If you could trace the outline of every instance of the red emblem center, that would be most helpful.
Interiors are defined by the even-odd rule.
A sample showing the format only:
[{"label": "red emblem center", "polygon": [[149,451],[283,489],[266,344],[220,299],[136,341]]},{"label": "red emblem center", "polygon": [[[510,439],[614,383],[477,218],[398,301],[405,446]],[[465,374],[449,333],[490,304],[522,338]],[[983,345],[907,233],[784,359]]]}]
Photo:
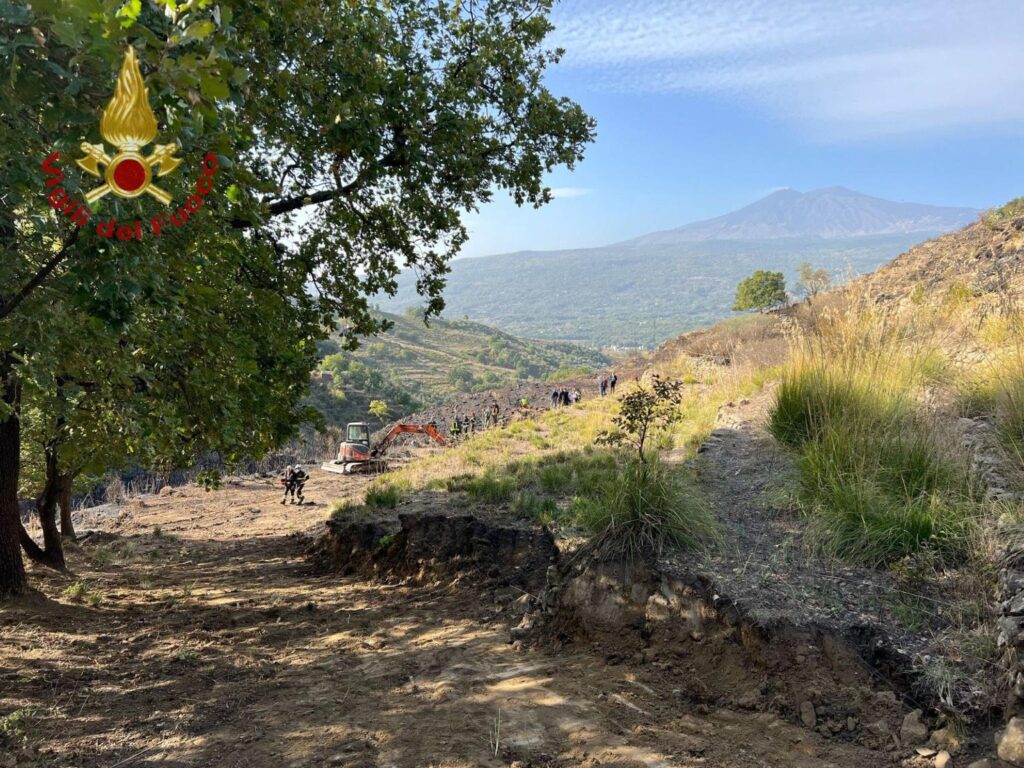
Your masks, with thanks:
[{"label": "red emblem center", "polygon": [[132,192],[138,190],[145,184],[146,178],[146,172],[142,163],[135,159],[131,158],[126,158],[118,162],[113,172],[113,178],[117,185],[126,192]]}]

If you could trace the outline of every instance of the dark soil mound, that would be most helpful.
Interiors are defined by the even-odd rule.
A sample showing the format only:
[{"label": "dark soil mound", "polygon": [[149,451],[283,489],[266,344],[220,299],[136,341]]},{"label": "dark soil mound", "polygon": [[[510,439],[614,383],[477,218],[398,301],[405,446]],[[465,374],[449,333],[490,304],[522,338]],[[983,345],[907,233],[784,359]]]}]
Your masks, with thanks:
[{"label": "dark soil mound", "polygon": [[471,515],[401,514],[397,520],[328,521],[326,533],[312,546],[311,558],[320,571],[402,578],[440,578],[473,571],[493,580],[535,590],[543,585],[547,568],[559,558],[552,534],[546,529],[520,527],[489,522]]}]

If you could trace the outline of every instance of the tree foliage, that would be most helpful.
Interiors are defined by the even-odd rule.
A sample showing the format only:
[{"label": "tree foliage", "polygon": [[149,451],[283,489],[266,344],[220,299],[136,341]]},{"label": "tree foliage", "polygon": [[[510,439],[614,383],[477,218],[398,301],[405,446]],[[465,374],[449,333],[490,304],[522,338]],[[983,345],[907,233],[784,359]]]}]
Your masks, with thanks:
[{"label": "tree foliage", "polygon": [[760,310],[769,309],[785,303],[787,299],[784,274],[780,272],[758,270],[738,284],[733,311]]},{"label": "tree foliage", "polygon": [[647,440],[653,431],[666,428],[679,421],[681,415],[679,407],[682,399],[682,382],[672,379],[665,379],[655,374],[651,376],[649,386],[641,384],[634,387],[626,394],[619,398],[620,412],[611,419],[617,429],[600,433],[596,441],[605,444],[628,444],[637,450],[639,462],[646,463],[645,450]]},{"label": "tree foliage", "polygon": [[832,276],[826,269],[816,268],[808,261],[803,261],[799,267],[799,274],[796,286],[799,293],[808,299],[813,299],[817,294],[828,290],[832,285]]},{"label": "tree foliage", "polygon": [[[496,0],[467,3],[413,0],[383,2],[232,0],[210,3],[35,0],[31,5],[0,2],[0,140],[6,148],[0,228],[0,593],[20,592],[25,582],[17,547],[20,466],[55,455],[59,472],[132,462],[175,466],[212,451],[228,462],[259,453],[292,433],[306,414],[299,405],[316,359],[316,341],[338,325],[347,345],[386,327],[370,311],[368,296],[395,291],[395,277],[403,266],[415,270],[428,316],[440,312],[447,264],[466,238],[460,215],[506,189],[518,203],[543,204],[550,199],[543,174],[558,165],[574,166],[593,135],[593,124],[579,106],[544,87],[543,72],[562,55],[543,47],[552,0]],[[80,199],[93,184],[73,167],[80,141],[97,141],[99,118],[128,45],[136,50],[162,142],[176,141],[185,165],[159,182],[179,202],[189,195],[207,151],[217,157],[216,187],[186,226],[137,242],[108,241],[61,218],[46,204],[42,159],[58,150],[68,193]],[[97,204],[91,221],[148,221],[160,208],[149,198],[122,200],[108,195]]]}]

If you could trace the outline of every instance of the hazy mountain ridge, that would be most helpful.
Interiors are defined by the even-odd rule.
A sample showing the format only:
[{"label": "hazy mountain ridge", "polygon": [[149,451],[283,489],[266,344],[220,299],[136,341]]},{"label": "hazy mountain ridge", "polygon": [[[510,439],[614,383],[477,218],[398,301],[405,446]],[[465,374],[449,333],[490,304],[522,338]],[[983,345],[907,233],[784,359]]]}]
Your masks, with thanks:
[{"label": "hazy mountain ridge", "polygon": [[958,229],[977,218],[979,211],[971,208],[949,207],[890,201],[866,195],[841,187],[831,187],[803,193],[790,189],[780,190],[748,206],[722,216],[647,235],[628,241],[621,245],[644,245],[711,240],[752,240],[786,238],[818,238],[827,239],[915,233],[933,233]]},{"label": "hazy mountain ridge", "polygon": [[[445,294],[448,317],[469,317],[520,336],[548,339],[568,339],[596,346],[652,346],[673,336],[730,316],[737,282],[758,269],[782,270],[792,288],[801,262],[808,261],[840,277],[869,273],[918,243],[977,219],[977,210],[890,202],[837,187],[805,193],[784,189],[729,215],[603,247],[552,251],[528,251],[454,261]],[[410,276],[403,276],[397,297],[379,299],[384,309],[397,312],[420,303]]]}]

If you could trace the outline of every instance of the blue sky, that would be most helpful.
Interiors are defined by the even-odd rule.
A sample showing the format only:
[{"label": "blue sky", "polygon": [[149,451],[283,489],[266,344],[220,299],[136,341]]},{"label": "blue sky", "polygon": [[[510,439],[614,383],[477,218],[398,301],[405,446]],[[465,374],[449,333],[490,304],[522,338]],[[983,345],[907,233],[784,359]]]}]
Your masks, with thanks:
[{"label": "blue sky", "polygon": [[784,186],[804,190],[836,184],[889,199],[986,208],[1024,193],[1024,0],[561,0],[552,16],[558,28],[550,41],[567,49],[566,57],[547,77],[552,91],[578,100],[598,121],[598,139],[574,173],[558,171],[548,179],[557,199],[544,209],[518,208],[503,196],[466,220],[472,234],[463,255],[478,256],[527,249],[548,249],[600,245],[728,212]]}]

